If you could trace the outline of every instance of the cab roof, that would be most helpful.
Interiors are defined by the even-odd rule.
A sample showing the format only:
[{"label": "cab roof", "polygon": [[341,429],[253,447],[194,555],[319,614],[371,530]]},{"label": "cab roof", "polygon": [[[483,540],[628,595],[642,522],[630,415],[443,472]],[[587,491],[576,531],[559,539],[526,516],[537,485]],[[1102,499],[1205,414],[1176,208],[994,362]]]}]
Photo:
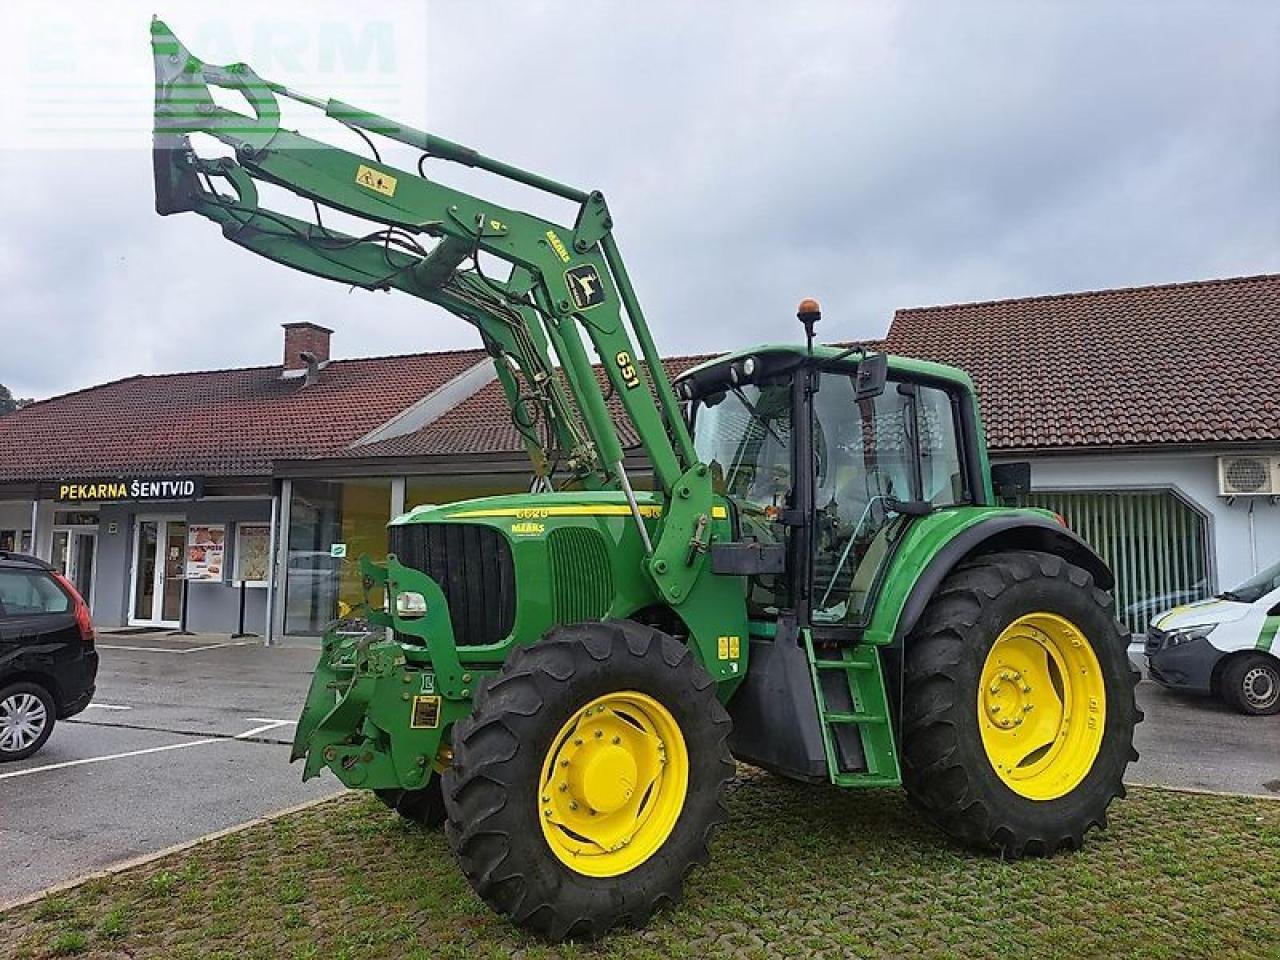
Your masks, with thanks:
[{"label": "cab roof", "polygon": [[[973,381],[965,371],[953,366],[891,354],[887,354],[889,372],[952,382],[970,392],[974,390]],[[685,371],[675,378],[676,382],[715,368],[755,356],[768,355],[789,355],[800,359],[808,355],[807,347],[799,344],[765,344],[733,352],[698,364]],[[811,356],[820,360],[831,360],[843,355],[851,362],[855,361],[856,353],[848,353],[857,344],[843,345],[814,344]],[[867,354],[880,352],[868,345]]]}]

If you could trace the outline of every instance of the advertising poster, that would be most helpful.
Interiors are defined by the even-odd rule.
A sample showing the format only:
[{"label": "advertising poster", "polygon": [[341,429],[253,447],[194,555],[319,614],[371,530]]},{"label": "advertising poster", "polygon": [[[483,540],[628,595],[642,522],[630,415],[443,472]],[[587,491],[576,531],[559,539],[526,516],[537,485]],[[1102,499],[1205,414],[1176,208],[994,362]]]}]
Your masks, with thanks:
[{"label": "advertising poster", "polygon": [[197,582],[206,581],[221,581],[223,576],[226,529],[225,524],[191,524],[188,528],[188,540],[186,574],[188,580]]},{"label": "advertising poster", "polygon": [[244,582],[250,586],[266,586],[269,571],[270,525],[265,523],[260,524],[242,523],[236,526],[235,580]]}]

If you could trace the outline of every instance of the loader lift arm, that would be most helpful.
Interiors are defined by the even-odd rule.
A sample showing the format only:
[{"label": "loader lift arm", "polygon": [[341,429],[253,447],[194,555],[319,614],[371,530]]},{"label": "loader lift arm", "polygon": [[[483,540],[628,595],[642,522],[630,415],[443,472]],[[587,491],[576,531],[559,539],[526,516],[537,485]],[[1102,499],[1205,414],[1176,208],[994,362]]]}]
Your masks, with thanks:
[{"label": "loader lift arm", "polygon": [[[489,158],[458,144],[332,99],[322,101],[260,77],[244,63],[218,66],[200,62],[158,18],[151,27],[156,83],[154,165],[157,213],[193,211],[221,225],[226,239],[294,269],[369,290],[398,290],[439,306],[476,326],[491,357],[534,467],[535,483],[549,488],[557,464],[547,462],[553,448],[568,455],[563,467],[587,488],[624,490],[649,554],[648,572],[671,603],[685,598],[704,565],[684,560],[711,502],[710,474],[700,462],[612,234],[612,219],[601,193],[573,188]],[[470,166],[580,205],[572,228],[504,207],[428,179],[422,168],[427,158]],[[313,107],[349,128],[385,137],[422,151],[417,174],[381,162],[380,156],[366,157],[280,127],[282,97]],[[584,330],[651,464],[667,506],[654,542],[643,524],[623,463],[623,446],[583,341]],[[258,182],[280,186],[314,203],[315,223],[260,206]],[[357,237],[324,226],[321,205],[369,221],[377,228]],[[200,157],[191,146],[192,134],[208,135],[231,148],[235,157]],[[242,93],[253,115],[230,110],[215,101],[211,86]],[[511,265],[506,278],[489,277],[480,265],[484,254]],[[547,425],[547,436],[538,434],[538,418]]]}]

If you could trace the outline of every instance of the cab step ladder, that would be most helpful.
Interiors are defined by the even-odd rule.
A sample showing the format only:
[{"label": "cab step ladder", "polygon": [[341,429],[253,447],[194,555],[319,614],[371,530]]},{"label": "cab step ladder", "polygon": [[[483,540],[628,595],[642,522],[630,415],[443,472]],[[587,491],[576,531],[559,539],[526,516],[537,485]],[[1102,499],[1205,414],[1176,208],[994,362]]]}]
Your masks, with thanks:
[{"label": "cab step ladder", "polygon": [[[803,636],[819,713],[820,724],[830,779],[837,786],[897,786],[902,782],[879,654],[875,647],[864,645],[840,648],[840,659],[823,659],[816,656],[810,631],[804,630]],[[833,726],[856,725],[859,731],[866,767],[863,771],[850,772],[840,768]],[[826,671],[842,671],[846,679],[854,707],[852,711],[829,710],[819,674]]]}]

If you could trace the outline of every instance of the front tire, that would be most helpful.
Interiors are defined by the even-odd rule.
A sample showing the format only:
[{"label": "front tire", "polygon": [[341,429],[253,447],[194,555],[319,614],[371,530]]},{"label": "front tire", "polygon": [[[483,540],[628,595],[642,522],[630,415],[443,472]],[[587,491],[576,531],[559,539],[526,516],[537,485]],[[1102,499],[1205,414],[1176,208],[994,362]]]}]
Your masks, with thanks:
[{"label": "front tire", "polygon": [[1280,661],[1261,653],[1252,653],[1234,657],[1222,673],[1222,693],[1227,703],[1241,713],[1258,716],[1280,714]]},{"label": "front tire", "polygon": [[445,772],[446,834],[473,889],[498,913],[554,942],[569,937],[595,939],[617,925],[642,926],[657,907],[679,901],[684,878],[694,865],[708,862],[710,836],[727,815],[722,796],[735,768],[726,745],[732,722],[715,696],[715,684],[685,645],[658,630],[626,620],[554,628],[540,643],[514,651],[495,678],[479,690],[471,716],[455,725],[453,765]]},{"label": "front tire", "polygon": [[433,775],[425,787],[418,789],[389,788],[374,790],[375,795],[382,803],[405,819],[418,824],[428,830],[433,830],[442,826],[447,816],[444,805],[440,775]]},{"label": "front tire", "polygon": [[1131,739],[1140,715],[1133,694],[1139,676],[1131,669],[1110,596],[1096,587],[1089,573],[1056,556],[1026,550],[984,555],[962,564],[945,580],[907,642],[902,754],[904,786],[912,800],[946,833],[967,845],[1009,856],[1044,855],[1080,847],[1089,828],[1104,828],[1110,801],[1125,794],[1122,779],[1127,763],[1138,758]]},{"label": "front tire", "polygon": [[0,762],[18,761],[35,754],[49,738],[55,725],[56,707],[50,694],[43,686],[28,682],[19,682],[0,688]]}]

